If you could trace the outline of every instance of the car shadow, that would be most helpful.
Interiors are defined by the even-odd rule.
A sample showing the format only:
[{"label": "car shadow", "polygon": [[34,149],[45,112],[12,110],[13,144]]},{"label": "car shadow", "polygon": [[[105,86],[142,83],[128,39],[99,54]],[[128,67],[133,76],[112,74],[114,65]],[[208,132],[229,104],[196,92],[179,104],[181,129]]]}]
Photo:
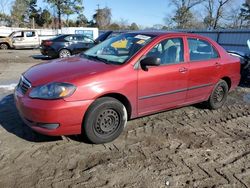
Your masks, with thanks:
[{"label": "car shadow", "polygon": [[39,54],[40,55],[33,55],[29,57],[32,57],[33,59],[44,60],[49,60],[56,59],[51,57],[50,57]]},{"label": "car shadow", "polygon": [[250,88],[250,81],[248,80],[249,81],[240,82],[239,87],[246,88]]},{"label": "car shadow", "polygon": [[53,141],[62,140],[62,137],[51,137],[43,135],[40,134],[35,132],[21,121],[23,120],[21,119],[15,106],[13,93],[9,95],[5,96],[0,102],[0,126],[10,133],[15,135],[25,140],[32,142],[48,142]]}]

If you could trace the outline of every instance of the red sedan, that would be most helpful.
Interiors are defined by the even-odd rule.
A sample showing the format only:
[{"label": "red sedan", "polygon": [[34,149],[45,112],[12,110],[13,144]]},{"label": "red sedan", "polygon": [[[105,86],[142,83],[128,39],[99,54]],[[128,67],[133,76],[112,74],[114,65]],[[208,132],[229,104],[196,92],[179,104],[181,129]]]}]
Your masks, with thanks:
[{"label": "red sedan", "polygon": [[144,32],[136,32],[123,34],[105,41],[78,56],[65,59],[59,59],[32,67],[23,74],[15,91],[16,106],[25,123],[34,130],[43,134],[55,136],[60,135],[84,134],[92,143],[103,143],[112,141],[120,135],[128,119],[139,117],[166,110],[201,102],[206,101],[209,108],[214,109],[221,107],[226,100],[229,91],[233,90],[238,85],[240,78],[240,63],[239,59],[229,55],[222,47],[210,39],[198,35],[182,33]]}]

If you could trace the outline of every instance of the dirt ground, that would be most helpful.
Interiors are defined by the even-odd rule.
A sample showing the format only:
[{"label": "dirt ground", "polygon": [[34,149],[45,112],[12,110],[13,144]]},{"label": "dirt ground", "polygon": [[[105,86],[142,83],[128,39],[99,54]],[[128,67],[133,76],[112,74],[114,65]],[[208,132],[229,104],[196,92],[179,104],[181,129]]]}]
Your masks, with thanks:
[{"label": "dirt ground", "polygon": [[[245,188],[250,187],[250,87],[239,87],[231,93],[225,106],[219,110],[211,111],[204,108],[200,105],[190,106],[129,121],[127,126],[123,133],[118,139],[111,143],[100,145],[91,145],[78,136],[66,137],[47,137],[36,133],[23,124],[15,109],[11,87],[7,89],[0,86],[0,187],[42,187],[82,187],[90,188],[99,187],[136,187],[150,188],[163,187],[198,187]],[[36,50],[7,51],[7,53],[0,51],[0,83],[3,85],[17,82],[20,73],[31,66],[44,60],[32,58],[32,56],[40,53]],[[17,53],[19,58],[14,58]]]}]

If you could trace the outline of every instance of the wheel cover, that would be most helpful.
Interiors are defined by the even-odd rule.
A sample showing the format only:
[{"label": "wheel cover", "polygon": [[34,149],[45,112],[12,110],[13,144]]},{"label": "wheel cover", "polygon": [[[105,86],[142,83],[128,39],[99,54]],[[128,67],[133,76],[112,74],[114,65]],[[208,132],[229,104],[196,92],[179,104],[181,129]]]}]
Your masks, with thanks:
[{"label": "wheel cover", "polygon": [[220,102],[224,99],[225,93],[225,91],[223,87],[222,86],[218,86],[215,91],[214,96],[215,97],[213,97],[215,102]]},{"label": "wheel cover", "polygon": [[60,52],[60,56],[61,58],[68,57],[70,56],[70,52],[67,50],[63,50]]},{"label": "wheel cover", "polygon": [[106,109],[104,110],[98,114],[94,127],[94,130],[97,135],[101,137],[106,137],[111,135],[116,132],[120,124],[120,118],[119,113],[112,109]]}]

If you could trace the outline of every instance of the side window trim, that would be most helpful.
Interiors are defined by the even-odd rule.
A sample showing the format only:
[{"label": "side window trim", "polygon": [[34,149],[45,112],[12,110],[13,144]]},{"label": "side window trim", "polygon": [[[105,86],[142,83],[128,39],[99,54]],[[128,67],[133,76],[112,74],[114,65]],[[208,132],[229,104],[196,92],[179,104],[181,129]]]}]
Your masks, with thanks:
[{"label": "side window trim", "polygon": [[[188,47],[187,45],[187,50],[189,62],[194,62],[207,61],[211,61],[216,60],[221,58],[221,56],[217,48],[210,42],[206,39],[200,38],[199,37],[187,36],[186,39],[187,43]],[[190,48],[189,43],[189,39],[193,39],[203,41],[210,45],[212,47],[213,51],[215,51],[217,55],[217,57],[215,58],[206,59],[196,60],[191,60],[190,55],[190,51],[189,53]]]}]

